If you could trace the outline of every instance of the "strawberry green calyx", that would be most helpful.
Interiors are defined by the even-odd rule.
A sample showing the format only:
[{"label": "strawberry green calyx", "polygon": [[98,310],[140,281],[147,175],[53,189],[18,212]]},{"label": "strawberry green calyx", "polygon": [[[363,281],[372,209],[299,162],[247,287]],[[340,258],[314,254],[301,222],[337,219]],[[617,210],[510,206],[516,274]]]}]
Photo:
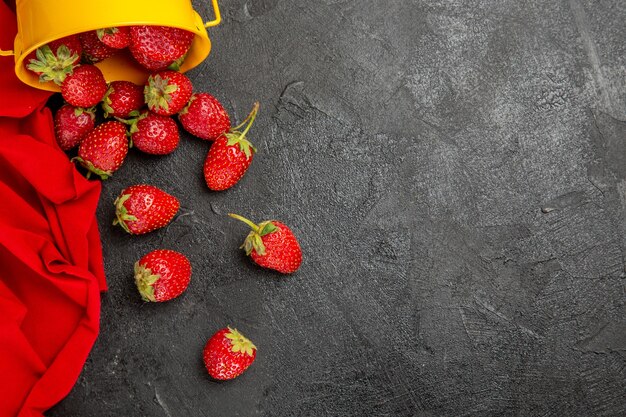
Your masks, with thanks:
[{"label": "strawberry green calyx", "polygon": [[78,55],[71,52],[67,46],[61,45],[57,50],[55,55],[47,44],[36,50],[36,59],[31,59],[27,66],[28,69],[39,74],[39,82],[45,82],[52,81],[58,85],[62,84],[67,75],[73,74],[74,65],[79,59]]},{"label": "strawberry green calyx", "polygon": [[149,85],[145,88],[144,95],[145,101],[149,108],[160,108],[165,110],[169,109],[169,103],[171,99],[171,94],[177,91],[178,86],[174,84],[169,84],[169,78],[164,78],[157,74],[149,77]]},{"label": "strawberry green calyx", "polygon": [[144,301],[156,302],[153,285],[160,279],[160,275],[154,275],[150,269],[136,262],[134,268],[135,280],[136,284],[141,296]]},{"label": "strawberry green calyx", "polygon": [[189,111],[189,109],[193,102],[197,99],[196,95],[192,95],[187,103],[179,113],[179,117],[181,115],[187,114]]},{"label": "strawberry green calyx", "polygon": [[98,29],[96,31],[98,38],[101,42],[105,35],[113,35],[119,32],[119,29],[116,27],[112,27],[108,28]]},{"label": "strawberry green calyx", "polygon": [[243,222],[250,226],[252,230],[248,235],[240,248],[245,250],[246,255],[250,255],[254,249],[259,256],[265,255],[266,249],[261,237],[274,232],[279,229],[270,221],[265,221],[257,225],[245,218],[236,214],[230,213],[228,215],[233,218]]},{"label": "strawberry green calyx", "polygon": [[173,62],[167,68],[167,69],[176,71],[180,71],[180,68],[184,62],[187,56],[187,54],[185,54]]},{"label": "strawberry green calyx", "polygon": [[245,154],[247,159],[250,159],[252,152],[256,152],[256,148],[238,132],[236,133],[225,133],[224,135],[228,140],[227,145],[230,146],[238,144],[241,151]]},{"label": "strawberry green calyx", "polygon": [[140,113],[138,110],[133,110],[135,111],[130,112],[128,116],[130,118],[124,119],[119,117],[115,117],[116,120],[129,126],[126,135],[129,141],[128,148],[133,148],[133,144],[132,135],[139,131],[137,124],[139,120],[140,120],[148,116],[149,113],[147,112]]},{"label": "strawberry green calyx", "polygon": [[239,352],[244,353],[250,356],[253,356],[253,351],[257,349],[255,345],[248,339],[235,329],[228,327],[229,332],[225,334],[225,337],[229,339],[231,342],[232,347],[231,348],[232,352]]},{"label": "strawberry green calyx", "polygon": [[114,88],[113,86],[109,86],[102,100],[102,108],[104,111],[104,118],[108,118],[110,114],[114,113],[114,109],[111,107],[112,101],[109,96],[114,92]]},{"label": "strawberry green calyx", "polygon": [[113,222],[113,225],[120,225],[127,233],[131,233],[130,229],[128,228],[127,221],[136,221],[137,219],[136,217],[128,213],[127,209],[124,204],[131,196],[131,194],[124,194],[116,199],[114,203],[116,210],[116,218]]},{"label": "strawberry green calyx", "polygon": [[[227,145],[232,146],[238,144],[241,151],[245,154],[247,159],[251,159],[252,152],[256,152],[256,149],[245,137],[252,125],[257,115],[259,108],[259,104],[257,101],[254,105],[252,110],[245,120],[239,125],[233,128],[227,133],[223,134],[228,140]],[[240,133],[239,129],[248,123],[244,131]]]},{"label": "strawberry green calyx", "polygon": [[95,167],[90,161],[86,161],[78,156],[71,159],[72,162],[76,161],[77,162],[86,169],[88,170],[86,177],[89,179],[92,173],[97,175],[103,180],[108,179],[113,173],[109,171],[105,171]]},{"label": "strawberry green calyx", "polygon": [[86,108],[80,107],[76,107],[74,110],[74,115],[77,117],[81,116],[83,113],[87,113],[91,118],[92,120],[95,119],[95,107]]},{"label": "strawberry green calyx", "polygon": [[[136,110],[135,110],[128,114],[129,118],[125,119],[119,117],[115,117],[115,119],[129,126],[128,135],[127,135],[132,141],[132,134],[133,134],[139,131],[137,124],[139,120],[146,118],[150,114],[147,111],[142,113]],[[128,147],[132,147],[131,143]]]}]

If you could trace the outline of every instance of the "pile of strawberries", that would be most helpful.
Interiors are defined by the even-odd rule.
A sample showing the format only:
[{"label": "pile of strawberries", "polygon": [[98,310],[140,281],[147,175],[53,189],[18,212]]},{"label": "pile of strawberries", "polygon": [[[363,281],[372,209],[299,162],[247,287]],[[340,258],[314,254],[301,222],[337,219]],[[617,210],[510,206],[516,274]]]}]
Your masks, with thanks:
[{"label": "pile of strawberries", "polygon": [[93,64],[104,60],[118,54],[129,54],[142,66],[149,70],[157,71],[169,68],[178,69],[182,63],[193,41],[194,34],[186,30],[164,26],[125,26],[99,29],[69,36],[55,40],[40,48],[24,61],[28,68],[44,77],[44,81],[62,82],[63,71],[67,69],[67,64]]},{"label": "pile of strawberries", "polygon": [[[103,180],[109,178],[123,163],[131,146],[147,154],[164,155],[172,153],[180,143],[179,124],[190,134],[212,143],[205,160],[203,171],[207,187],[215,191],[225,190],[235,185],[243,176],[252,162],[256,150],[246,137],[257,115],[258,102],[243,123],[233,127],[227,112],[216,98],[206,92],[194,93],[192,83],[179,69],[191,45],[194,34],[180,29],[161,26],[131,26],[115,28],[107,28],[65,37],[38,48],[26,61],[28,69],[38,74],[41,81],[58,83],[65,103],[54,115],[55,132],[58,144],[66,152],[78,146],[77,156],[72,159],[86,170],[86,176],[96,175]],[[116,223],[131,235],[140,235],[162,228],[172,221],[180,206],[179,199],[152,185],[138,184],[124,188],[115,201]],[[170,249],[157,249],[143,256],[134,266],[135,281],[142,300],[150,302],[163,302],[178,297],[187,289],[191,278],[191,264],[183,254]],[[257,265],[286,274],[295,273],[302,261],[301,249],[291,230],[283,223],[273,220],[256,224],[236,214],[228,214],[248,225],[252,229],[241,246]],[[203,357],[209,374],[216,379],[231,379],[242,373],[256,358],[256,347],[237,330],[227,327],[216,332],[207,342]],[[122,51],[131,55],[151,73],[143,86],[122,80],[107,82],[99,68],[93,64]]]}]

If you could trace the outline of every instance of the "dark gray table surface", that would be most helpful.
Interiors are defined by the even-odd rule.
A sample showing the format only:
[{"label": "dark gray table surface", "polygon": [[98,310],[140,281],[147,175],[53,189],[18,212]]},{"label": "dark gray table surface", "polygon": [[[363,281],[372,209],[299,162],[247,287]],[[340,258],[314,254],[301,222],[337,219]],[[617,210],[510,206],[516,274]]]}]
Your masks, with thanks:
[{"label": "dark gray table surface", "polygon": [[[258,99],[262,109],[250,137],[260,150],[247,175],[234,189],[220,193],[210,192],[203,183],[202,165],[210,144],[184,134],[178,151],[167,157],[149,157],[132,150],[123,168],[104,184],[98,212],[109,291],[102,295],[101,333],[74,389],[48,416],[167,416],[626,416],[625,204],[626,200],[626,1],[477,0],[421,1],[397,0],[222,0],[223,24],[210,31],[214,50],[205,62],[189,73],[197,91],[209,91],[221,100],[238,123]],[[305,260],[298,274],[285,277],[255,267],[238,248],[248,230],[225,214],[233,211],[257,220],[280,219],[291,226],[301,242]],[[113,227],[113,200],[123,187],[145,181],[179,196],[183,206],[168,228],[137,238]],[[138,258],[154,248],[172,248],[187,254],[193,265],[192,283],[182,298],[160,305],[143,304],[133,284],[132,267]],[[239,329],[259,346],[257,360],[243,376],[225,384],[209,380],[200,357],[208,336],[228,324]]]}]

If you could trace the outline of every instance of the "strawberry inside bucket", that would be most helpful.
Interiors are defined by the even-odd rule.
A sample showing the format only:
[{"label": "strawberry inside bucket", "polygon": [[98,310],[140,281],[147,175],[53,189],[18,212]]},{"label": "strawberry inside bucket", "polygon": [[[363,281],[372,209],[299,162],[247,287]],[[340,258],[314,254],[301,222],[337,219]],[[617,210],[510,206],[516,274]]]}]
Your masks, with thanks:
[{"label": "strawberry inside bucket", "polygon": [[[78,56],[78,63],[88,63],[96,65],[102,72],[107,82],[122,80],[143,84],[151,71],[170,67],[184,73],[200,64],[210,54],[211,44],[206,28],[218,24],[221,19],[216,0],[212,0],[215,16],[214,20],[206,22],[194,8],[189,0],[162,0],[158,1],[138,0],[109,0],[105,2],[82,2],[75,0],[30,0],[17,3],[18,33],[14,41],[15,70],[19,79],[25,83],[36,88],[51,91],[60,91],[59,83],[49,77],[40,77],[50,65],[55,68],[56,73],[65,71],[73,54]],[[62,55],[59,63],[58,44],[75,37],[81,40],[79,52],[73,43],[68,46],[70,57]],[[34,69],[39,71],[33,71],[33,61],[40,61]]]}]

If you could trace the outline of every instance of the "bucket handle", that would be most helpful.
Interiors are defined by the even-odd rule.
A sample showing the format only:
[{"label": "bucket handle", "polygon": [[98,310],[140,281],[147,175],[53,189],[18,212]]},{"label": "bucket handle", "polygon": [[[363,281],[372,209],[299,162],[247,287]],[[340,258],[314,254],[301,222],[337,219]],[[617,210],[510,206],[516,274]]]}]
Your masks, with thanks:
[{"label": "bucket handle", "polygon": [[205,26],[206,28],[211,27],[218,25],[221,21],[221,16],[220,11],[218,5],[218,1],[216,0],[211,0],[214,12],[215,19],[207,22],[206,21]]},{"label": "bucket handle", "polygon": [[1,50],[0,48],[0,56],[12,56],[14,55],[14,51],[10,50]]}]

